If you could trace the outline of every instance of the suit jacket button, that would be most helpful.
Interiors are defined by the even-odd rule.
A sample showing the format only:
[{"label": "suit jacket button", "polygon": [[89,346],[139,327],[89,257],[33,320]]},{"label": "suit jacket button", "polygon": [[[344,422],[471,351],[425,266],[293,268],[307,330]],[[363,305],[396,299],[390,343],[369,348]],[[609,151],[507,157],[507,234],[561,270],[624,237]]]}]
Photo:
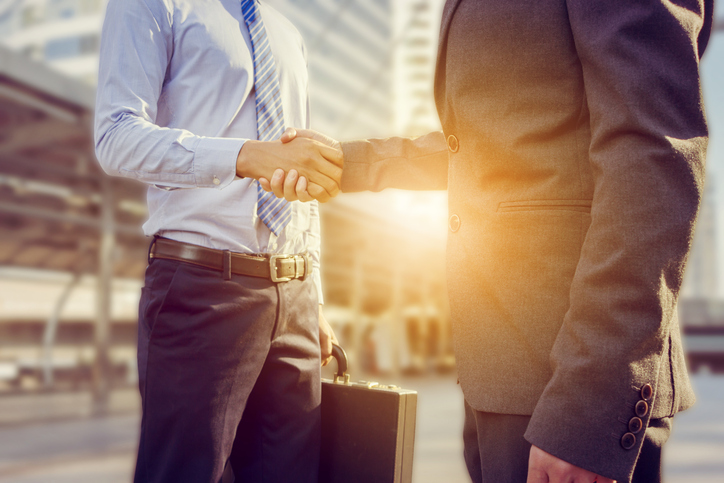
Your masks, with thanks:
[{"label": "suit jacket button", "polygon": [[460,229],[461,221],[458,215],[457,214],[453,214],[449,219],[449,228],[452,233],[456,232]]},{"label": "suit jacket button", "polygon": [[647,402],[642,400],[640,400],[636,403],[635,408],[635,414],[640,418],[641,418],[645,417],[648,413],[649,408]]},{"label": "suit jacket button", "polygon": [[449,150],[454,153],[458,152],[459,148],[459,142],[455,135],[449,135],[447,139],[447,142]]},{"label": "suit jacket button", "polygon": [[647,401],[652,397],[653,393],[653,389],[651,385],[649,384],[645,384],[641,389],[640,393],[643,400]]},{"label": "suit jacket button", "polygon": [[640,432],[643,427],[643,423],[641,419],[638,417],[634,417],[632,418],[631,418],[628,424],[628,428],[631,433],[636,434]]},{"label": "suit jacket button", "polygon": [[622,436],[621,441],[621,445],[624,449],[628,450],[634,447],[636,443],[636,437],[633,433],[629,432],[627,432]]}]

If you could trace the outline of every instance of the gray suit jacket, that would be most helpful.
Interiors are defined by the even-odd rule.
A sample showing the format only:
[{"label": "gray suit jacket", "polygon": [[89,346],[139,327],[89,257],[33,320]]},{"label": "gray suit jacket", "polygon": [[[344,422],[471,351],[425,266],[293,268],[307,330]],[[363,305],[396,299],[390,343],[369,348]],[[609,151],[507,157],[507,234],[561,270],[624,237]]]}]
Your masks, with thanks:
[{"label": "gray suit jacket", "polygon": [[[698,74],[699,60],[711,27],[711,7],[702,0],[593,1],[579,0],[448,0],[444,10],[434,94],[444,131],[415,139],[394,138],[343,143],[345,162],[342,191],[379,190],[386,188],[449,189],[450,226],[447,273],[460,382],[467,401],[478,411],[533,415],[525,437],[533,444],[569,462],[622,482],[629,481],[649,418],[669,417],[695,402],[687,375],[676,312],[676,303],[702,190],[707,132]],[[646,384],[654,390],[647,399]]]}]

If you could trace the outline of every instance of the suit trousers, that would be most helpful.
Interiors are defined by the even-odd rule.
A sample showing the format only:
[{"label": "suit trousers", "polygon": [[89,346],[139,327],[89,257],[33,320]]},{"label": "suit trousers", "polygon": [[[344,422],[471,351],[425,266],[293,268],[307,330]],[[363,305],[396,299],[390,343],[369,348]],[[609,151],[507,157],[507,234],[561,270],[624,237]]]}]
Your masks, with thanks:
[{"label": "suit trousers", "polygon": [[[531,417],[522,415],[501,414],[476,411],[465,400],[464,447],[464,457],[471,480],[475,483],[526,483],[528,464],[531,444],[523,438]],[[661,460],[662,449],[670,434],[673,418],[650,419],[636,465],[631,483],[662,483]]]},{"label": "suit trousers", "polygon": [[217,483],[225,481],[248,482],[317,482],[320,436],[320,353],[318,335],[318,298],[312,278],[276,284],[266,279],[236,275],[225,281],[220,272],[183,262],[155,259],[147,269],[139,308],[138,364],[142,409],[141,431],[134,481],[138,483]]}]

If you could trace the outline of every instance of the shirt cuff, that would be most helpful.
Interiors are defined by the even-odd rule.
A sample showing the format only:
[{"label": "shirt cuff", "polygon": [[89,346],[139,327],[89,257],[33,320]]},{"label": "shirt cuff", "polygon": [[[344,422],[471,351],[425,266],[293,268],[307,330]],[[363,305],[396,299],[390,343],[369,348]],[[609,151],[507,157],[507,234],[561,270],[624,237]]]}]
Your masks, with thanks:
[{"label": "shirt cuff", "polygon": [[213,138],[201,137],[194,151],[194,174],[197,187],[222,189],[227,186],[236,178],[236,163],[238,155],[246,140],[237,138]]},{"label": "shirt cuff", "polygon": [[315,285],[317,289],[319,305],[323,305],[324,303],[321,280],[320,271],[318,268],[314,268],[312,274],[312,278]]}]

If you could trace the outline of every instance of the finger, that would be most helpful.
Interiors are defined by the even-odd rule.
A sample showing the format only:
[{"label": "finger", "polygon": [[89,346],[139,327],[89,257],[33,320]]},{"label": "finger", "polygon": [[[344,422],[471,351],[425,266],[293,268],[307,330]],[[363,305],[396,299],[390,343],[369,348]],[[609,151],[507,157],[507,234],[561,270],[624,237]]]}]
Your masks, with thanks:
[{"label": "finger", "polygon": [[285,172],[281,169],[277,169],[274,173],[271,182],[271,188],[275,195],[279,198],[284,198],[284,186]]},{"label": "finger", "polygon": [[295,139],[298,135],[296,129],[292,127],[290,127],[285,130],[280,139],[283,144],[285,144]]},{"label": "finger", "polygon": [[315,183],[309,183],[308,189],[308,193],[315,199],[322,203],[328,202],[331,197],[325,189],[319,185]]},{"label": "finger", "polygon": [[344,160],[343,153],[341,149],[337,149],[327,146],[320,146],[320,152],[324,158],[333,163],[340,168],[342,168]]},{"label": "finger", "polygon": [[[300,174],[307,176],[309,184],[313,183],[323,188],[328,194],[328,199],[338,195],[340,190],[338,183],[332,178],[315,168],[306,170],[310,172]],[[334,166],[325,161],[320,161],[330,166]],[[314,197],[318,199],[315,195],[310,192]]]},{"label": "finger", "polygon": [[546,472],[542,470],[538,469],[529,468],[526,483],[549,483],[550,481]]},{"label": "finger", "polygon": [[295,201],[299,199],[296,192],[296,186],[298,178],[298,172],[292,168],[286,176],[283,186],[284,198],[288,201]]},{"label": "finger", "polygon": [[261,177],[257,180],[262,188],[263,189],[268,192],[272,191],[270,181],[263,177]]},{"label": "finger", "polygon": [[298,181],[296,185],[296,192],[297,196],[300,201],[305,202],[313,201],[315,199],[307,192],[308,183],[306,177],[301,176]]},{"label": "finger", "polygon": [[313,130],[309,129],[296,129],[297,137],[305,137],[314,140],[331,147],[339,148],[340,144],[338,141],[328,136]]}]

